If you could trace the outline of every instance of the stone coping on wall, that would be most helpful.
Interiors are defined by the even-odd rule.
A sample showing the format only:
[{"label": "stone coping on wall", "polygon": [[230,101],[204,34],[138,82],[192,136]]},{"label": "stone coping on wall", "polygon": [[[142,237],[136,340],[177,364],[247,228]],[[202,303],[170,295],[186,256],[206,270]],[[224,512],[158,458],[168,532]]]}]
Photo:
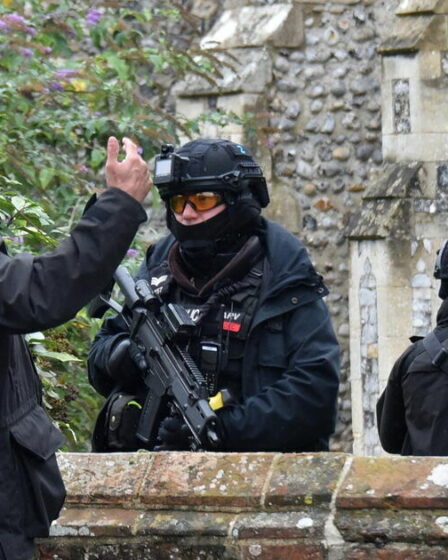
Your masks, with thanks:
[{"label": "stone coping on wall", "polygon": [[92,560],[111,559],[200,560],[217,559],[238,560],[371,559],[448,558],[448,458],[364,457],[331,453],[293,454],[267,453],[231,453],[145,452],[112,454],[60,453],[58,459],[67,489],[67,500],[60,517],[52,526],[50,538],[39,541],[40,558],[44,560]]}]

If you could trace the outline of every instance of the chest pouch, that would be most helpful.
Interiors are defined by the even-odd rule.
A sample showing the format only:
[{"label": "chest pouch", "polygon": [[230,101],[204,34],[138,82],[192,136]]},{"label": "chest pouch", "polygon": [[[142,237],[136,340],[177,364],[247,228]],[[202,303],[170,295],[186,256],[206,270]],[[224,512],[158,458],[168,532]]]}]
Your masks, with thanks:
[{"label": "chest pouch", "polygon": [[141,442],[137,439],[136,434],[138,424],[143,404],[143,400],[137,396],[121,392],[115,394],[110,398],[106,413],[106,421],[107,449],[113,451],[135,451],[141,447]]}]

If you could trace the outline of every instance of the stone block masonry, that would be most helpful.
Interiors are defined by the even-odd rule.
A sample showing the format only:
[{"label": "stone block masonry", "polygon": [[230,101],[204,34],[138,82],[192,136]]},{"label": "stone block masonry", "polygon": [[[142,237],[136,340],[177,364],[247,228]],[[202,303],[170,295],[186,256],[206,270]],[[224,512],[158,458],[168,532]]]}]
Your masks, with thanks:
[{"label": "stone block masonry", "polygon": [[44,560],[216,560],[376,560],[442,559],[448,557],[448,458],[374,457],[355,457],[348,454],[206,453],[185,453],[181,452],[149,453],[79,454],[61,453],[58,458],[68,491],[65,507],[59,519],[53,524],[50,538],[39,541],[39,559]]}]

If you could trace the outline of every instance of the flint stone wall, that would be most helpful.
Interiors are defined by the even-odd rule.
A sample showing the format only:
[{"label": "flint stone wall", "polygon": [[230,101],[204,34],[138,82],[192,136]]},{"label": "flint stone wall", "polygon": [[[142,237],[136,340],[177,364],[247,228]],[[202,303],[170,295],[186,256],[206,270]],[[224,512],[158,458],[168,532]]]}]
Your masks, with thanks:
[{"label": "flint stone wall", "polygon": [[165,453],[92,454],[59,454],[59,461],[68,491],[66,505],[59,519],[52,526],[51,537],[39,542],[39,560],[144,560],[335,560],[442,559],[448,556],[448,458],[358,457],[346,454],[200,453],[169,452]]}]

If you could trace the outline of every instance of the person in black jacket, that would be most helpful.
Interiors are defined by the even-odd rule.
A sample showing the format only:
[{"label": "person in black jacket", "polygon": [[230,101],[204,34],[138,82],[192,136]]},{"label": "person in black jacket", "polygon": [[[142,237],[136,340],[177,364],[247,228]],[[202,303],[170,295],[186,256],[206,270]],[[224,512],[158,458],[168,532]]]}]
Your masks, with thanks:
[{"label": "person in black jacket", "polygon": [[443,300],[437,314],[437,326],[427,337],[411,337],[412,343],[403,353],[394,364],[385,389],[381,395],[377,404],[377,422],[381,444],[385,451],[396,454],[422,456],[448,456],[448,242],[445,242],[437,255],[434,276],[441,280],[439,297]]},{"label": "person in black jacket", "polygon": [[[226,389],[231,397],[225,406],[217,411],[222,451],[328,451],[330,434],[334,431],[339,377],[339,348],[323,297],[329,292],[316,272],[302,243],[282,227],[261,217],[260,213],[270,200],[262,171],[245,146],[221,139],[197,139],[175,151],[165,145],[155,164],[154,181],[166,206],[166,218],[171,234],[150,247],[136,278],[146,278],[162,301],[181,303],[196,323],[196,333],[188,343],[188,350],[207,380],[210,394]],[[189,431],[177,415],[171,415],[168,408],[160,409],[158,436],[146,446],[127,433],[136,423],[126,420],[135,410],[136,395],[142,403],[146,394],[141,374],[130,355],[137,347],[129,339],[129,331],[120,314],[106,320],[95,338],[89,356],[89,377],[94,387],[108,399],[98,420],[93,440],[93,450],[129,450],[141,447],[158,450],[189,450]],[[124,438],[116,440],[120,430]],[[122,426],[116,426],[121,416]],[[134,405],[126,408],[127,401]]]},{"label": "person in black jacket", "polygon": [[148,191],[150,182],[146,164],[137,153],[137,146],[127,138],[123,141],[126,154],[124,161],[118,162],[119,142],[112,136],[108,142],[108,157],[106,167],[106,177],[109,188],[91,205],[70,235],[53,251],[37,256],[23,253],[13,257],[8,256],[4,242],[0,239],[0,560],[29,560],[33,553],[33,538],[48,536],[49,524],[57,517],[62,506],[65,494],[64,486],[56,463],[55,452],[65,440],[41,407],[42,401],[41,384],[22,334],[56,326],[68,320],[98,292],[102,289],[124,256],[139,226],[147,217],[141,204]]}]

